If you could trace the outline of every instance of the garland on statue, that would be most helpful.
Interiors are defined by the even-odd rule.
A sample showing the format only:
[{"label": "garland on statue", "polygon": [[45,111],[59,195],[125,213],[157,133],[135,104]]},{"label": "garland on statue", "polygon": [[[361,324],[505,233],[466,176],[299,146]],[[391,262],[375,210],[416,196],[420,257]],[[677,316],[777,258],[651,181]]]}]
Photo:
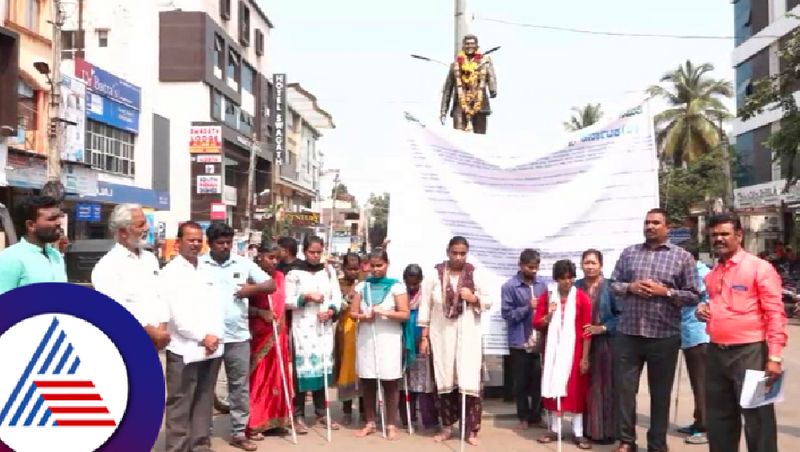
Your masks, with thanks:
[{"label": "garland on statue", "polygon": [[481,111],[483,104],[483,96],[486,78],[486,71],[482,53],[476,52],[470,59],[463,50],[457,56],[454,69],[459,105],[467,120],[466,127],[470,128],[473,116]]}]

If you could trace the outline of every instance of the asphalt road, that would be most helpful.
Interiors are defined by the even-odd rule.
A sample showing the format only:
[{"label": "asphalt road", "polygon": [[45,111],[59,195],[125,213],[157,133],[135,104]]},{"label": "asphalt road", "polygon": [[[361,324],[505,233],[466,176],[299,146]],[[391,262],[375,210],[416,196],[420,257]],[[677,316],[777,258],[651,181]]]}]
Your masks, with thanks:
[{"label": "asphalt road", "polygon": [[[433,432],[417,432],[412,436],[404,430],[396,441],[387,441],[378,434],[364,439],[355,438],[355,427],[334,432],[332,443],[326,443],[324,428],[315,428],[307,435],[299,437],[298,445],[292,444],[291,437],[270,437],[259,444],[259,451],[278,452],[304,450],[315,450],[337,452],[373,451],[379,448],[383,451],[414,452],[434,452],[459,451],[459,440],[452,440],[440,445],[432,440]],[[513,404],[495,400],[489,400],[484,403],[484,414],[479,447],[466,446],[465,451],[496,450],[501,447],[503,452],[530,451],[557,451],[556,444],[544,445],[538,444],[534,439],[545,431],[537,429],[520,432],[512,430],[515,424]],[[794,339],[800,336],[800,322],[793,320],[789,327],[789,345],[784,355],[787,374],[785,393],[786,401],[777,405],[778,417],[779,444],[781,452],[800,450],[800,403],[795,402],[800,394],[800,380],[794,378],[794,372],[800,372],[800,341]],[[680,384],[677,423],[671,426],[671,432],[668,440],[671,452],[707,451],[707,446],[685,444],[681,435],[673,432],[678,427],[692,422],[693,401],[687,373],[684,367]],[[638,399],[640,451],[645,452],[645,434],[649,419],[649,396],[647,392],[646,375],[643,376]],[[227,415],[216,415],[215,420],[215,435],[211,443],[216,452],[231,452],[239,450],[227,444],[229,421]],[[563,451],[579,450],[568,438],[563,445]],[[613,446],[594,445],[593,450],[605,452],[613,450]],[[163,435],[152,450],[160,452],[164,451]],[[338,419],[340,404],[334,402],[331,407]],[[565,431],[571,431],[570,426],[565,422]],[[673,410],[675,393],[673,391],[672,400]],[[743,444],[740,450],[746,450]]]}]

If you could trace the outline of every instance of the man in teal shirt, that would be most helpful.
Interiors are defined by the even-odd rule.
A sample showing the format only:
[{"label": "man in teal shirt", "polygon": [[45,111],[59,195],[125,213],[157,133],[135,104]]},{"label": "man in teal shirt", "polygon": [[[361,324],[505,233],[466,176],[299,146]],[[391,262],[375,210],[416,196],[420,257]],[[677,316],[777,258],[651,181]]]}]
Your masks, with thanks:
[{"label": "man in teal shirt", "polygon": [[23,235],[19,242],[0,252],[0,294],[25,285],[48,282],[67,282],[64,260],[54,245],[61,237],[62,212],[56,200],[48,196],[33,196],[24,200],[16,209],[15,216],[17,231]]}]

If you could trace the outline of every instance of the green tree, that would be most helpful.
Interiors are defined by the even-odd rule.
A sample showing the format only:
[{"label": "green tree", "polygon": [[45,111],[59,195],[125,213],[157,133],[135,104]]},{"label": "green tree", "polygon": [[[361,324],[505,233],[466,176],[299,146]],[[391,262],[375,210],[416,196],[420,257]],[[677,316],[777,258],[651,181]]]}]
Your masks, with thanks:
[{"label": "green tree", "polygon": [[603,114],[601,104],[593,104],[589,103],[583,107],[573,107],[571,110],[573,113],[569,121],[563,123],[566,130],[572,132],[591,126],[600,120]]},{"label": "green tree", "polygon": [[389,193],[385,193],[378,195],[371,193],[368,199],[369,209],[367,213],[373,220],[369,222],[369,239],[371,247],[377,247],[381,245],[386,238],[388,230],[388,219],[390,204],[390,197]]},{"label": "green tree", "polygon": [[700,156],[686,165],[675,167],[668,165],[663,165],[659,173],[659,191],[661,207],[667,210],[670,223],[681,223],[689,214],[692,207],[705,202],[707,199],[713,200],[724,196],[726,192],[726,183],[727,179],[724,166],[726,163],[721,151],[717,150]]},{"label": "green tree", "polygon": [[349,194],[348,187],[343,183],[338,183],[334,188],[332,192],[333,193],[337,195],[347,195]]},{"label": "green tree", "polygon": [[781,69],[777,74],[755,80],[750,94],[746,98],[744,106],[740,108],[737,114],[742,120],[748,120],[766,111],[778,111],[782,112],[779,129],[771,133],[764,145],[772,151],[775,160],[781,163],[786,181],[786,188],[797,183],[799,176],[798,167],[798,147],[800,143],[800,110],[794,96],[800,82],[800,28],[795,28],[781,45],[779,52],[780,64]]},{"label": "green tree", "polygon": [[714,70],[714,65],[707,63],[697,66],[688,60],[676,69],[664,74],[660,80],[661,84],[652,86],[647,90],[648,94],[664,98],[669,103],[669,108],[655,116],[656,136],[662,160],[677,167],[692,162],[721,148],[723,140],[722,122],[732,117],[720,98],[730,98],[733,94],[731,82],[712,78],[707,74]]}]

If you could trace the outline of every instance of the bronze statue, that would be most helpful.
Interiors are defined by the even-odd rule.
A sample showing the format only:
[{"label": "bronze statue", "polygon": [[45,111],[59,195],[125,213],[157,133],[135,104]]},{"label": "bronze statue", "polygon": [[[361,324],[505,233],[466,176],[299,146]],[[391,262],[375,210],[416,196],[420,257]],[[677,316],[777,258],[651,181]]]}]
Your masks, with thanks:
[{"label": "bronze statue", "polygon": [[479,52],[478,39],[475,35],[465,35],[462,42],[462,50],[451,65],[443,90],[440,115],[441,121],[443,125],[449,109],[453,122],[453,128],[481,134],[485,134],[487,127],[487,118],[491,111],[488,97],[495,98],[497,94],[497,82],[492,62],[489,56]]}]

